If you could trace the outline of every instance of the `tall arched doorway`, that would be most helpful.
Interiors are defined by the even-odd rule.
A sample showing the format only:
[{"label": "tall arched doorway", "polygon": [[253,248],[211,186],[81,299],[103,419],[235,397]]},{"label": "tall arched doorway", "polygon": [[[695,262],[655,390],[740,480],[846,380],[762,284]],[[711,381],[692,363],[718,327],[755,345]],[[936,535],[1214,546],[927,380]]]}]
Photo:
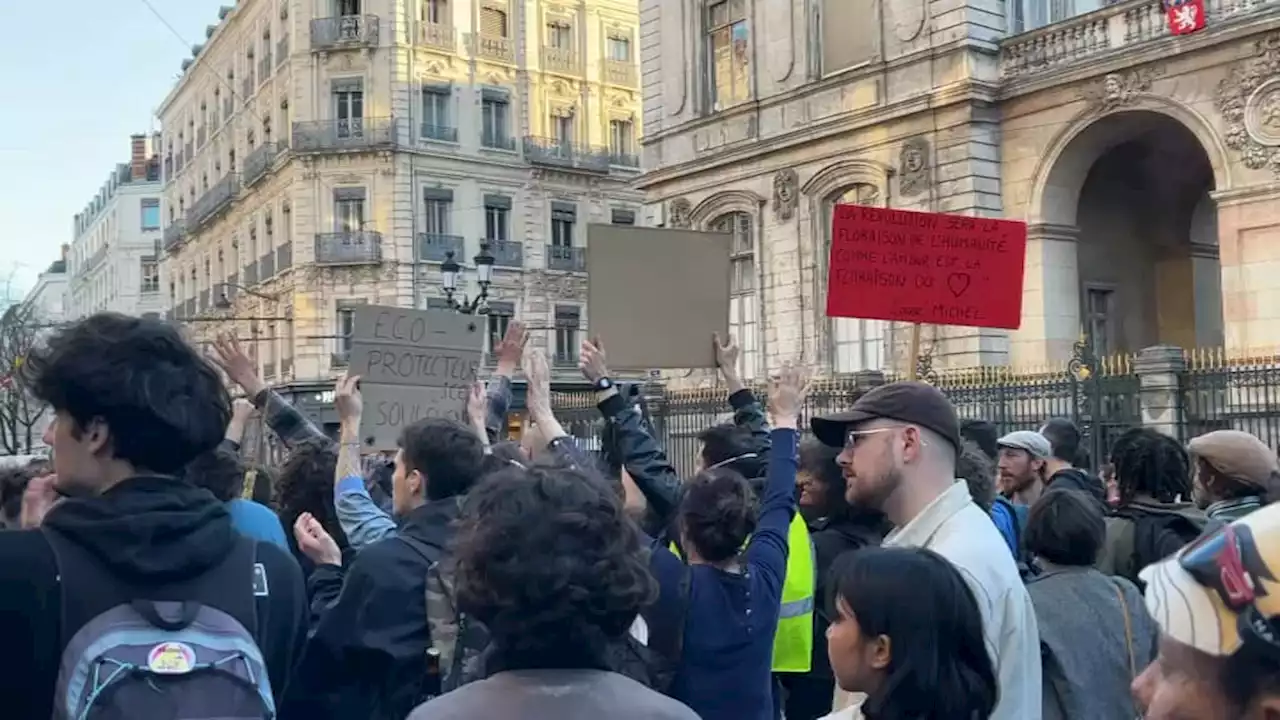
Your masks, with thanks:
[{"label": "tall arched doorway", "polygon": [[1078,313],[1059,313],[1059,318],[1074,314],[1083,330],[1097,355],[1135,351],[1161,343],[1185,347],[1222,345],[1223,327],[1216,209],[1210,194],[1215,188],[1215,168],[1197,136],[1177,119],[1159,112],[1137,110],[1101,116],[1069,141],[1055,160],[1042,187],[1040,211],[1044,226],[1055,228],[1057,240],[1074,239],[1074,268],[1068,267],[1066,253],[1041,251],[1046,320],[1054,315],[1049,288],[1057,288],[1056,302],[1077,302]]}]

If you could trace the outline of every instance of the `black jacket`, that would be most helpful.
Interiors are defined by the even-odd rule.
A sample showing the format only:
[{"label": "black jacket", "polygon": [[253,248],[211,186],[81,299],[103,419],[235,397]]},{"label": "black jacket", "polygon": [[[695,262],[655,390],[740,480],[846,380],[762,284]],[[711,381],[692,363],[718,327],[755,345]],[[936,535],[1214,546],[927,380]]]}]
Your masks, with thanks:
[{"label": "black jacket", "polygon": [[812,674],[826,678],[833,678],[827,652],[826,631],[831,621],[827,606],[832,569],[838,557],[847,552],[870,546],[874,547],[880,545],[887,530],[882,516],[874,516],[834,519],[823,519],[810,523],[811,538],[814,546],[815,566],[815,586],[814,641],[812,661]]},{"label": "black jacket", "polygon": [[[45,517],[43,530],[0,532],[0,637],[8,661],[0,675],[0,692],[5,720],[47,720],[51,715],[58,664],[65,641],[95,615],[136,598],[159,600],[195,600],[234,614],[232,608],[253,602],[254,580],[250,575],[241,587],[224,587],[198,582],[225,560],[239,537],[223,504],[206,491],[168,477],[138,477],[124,481],[99,496],[64,500]],[[268,595],[256,598],[258,639],[278,702],[282,696],[291,670],[305,639],[306,600],[301,571],[289,555],[272,544],[256,544],[257,560],[265,569]],[[63,607],[58,564],[45,532],[56,533],[114,581],[89,592],[74,591],[75,604]],[[59,627],[65,609],[67,627]],[[69,587],[76,587],[75,578],[69,578]]]},{"label": "black jacket", "polygon": [[[430,561],[401,537],[389,537],[361,550],[347,569],[321,565],[311,579],[312,607],[318,610],[316,628],[305,649],[282,708],[286,720],[294,718],[348,720],[401,720],[432,691],[427,682],[427,650],[431,645],[425,601],[426,579]],[[432,547],[445,548],[453,534],[452,522],[460,515],[458,498],[431,502],[409,513],[398,531]]]},{"label": "black jacket", "polygon": [[1063,488],[1082,492],[1094,498],[1106,510],[1107,506],[1106,489],[1101,479],[1077,468],[1066,468],[1055,473],[1051,476],[1046,484],[1046,488]]}]

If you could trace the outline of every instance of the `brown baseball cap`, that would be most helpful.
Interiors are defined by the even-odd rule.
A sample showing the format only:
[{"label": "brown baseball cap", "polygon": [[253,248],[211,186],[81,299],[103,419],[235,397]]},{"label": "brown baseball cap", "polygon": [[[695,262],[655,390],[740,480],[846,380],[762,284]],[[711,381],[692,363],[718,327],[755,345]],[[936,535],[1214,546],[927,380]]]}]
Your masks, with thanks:
[{"label": "brown baseball cap", "polygon": [[901,381],[876,387],[859,398],[848,411],[813,418],[810,423],[814,434],[825,446],[840,447],[844,445],[849,431],[859,424],[873,419],[888,419],[925,428],[943,437],[958,450],[961,444],[959,422],[954,407],[938,389],[926,383],[913,381]]},{"label": "brown baseball cap", "polygon": [[1280,463],[1275,452],[1253,434],[1237,430],[1218,430],[1195,437],[1188,444],[1188,450],[1192,455],[1205,461],[1219,474],[1237,482],[1258,488],[1271,500],[1280,499]]}]

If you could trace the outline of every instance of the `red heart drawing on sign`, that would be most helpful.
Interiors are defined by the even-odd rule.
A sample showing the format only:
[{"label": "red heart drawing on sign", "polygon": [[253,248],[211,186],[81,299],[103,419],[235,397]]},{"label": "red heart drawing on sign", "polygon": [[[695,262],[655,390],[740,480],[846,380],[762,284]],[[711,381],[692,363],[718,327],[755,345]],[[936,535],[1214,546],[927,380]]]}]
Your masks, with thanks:
[{"label": "red heart drawing on sign", "polygon": [[958,297],[964,293],[970,287],[971,281],[971,276],[966,273],[951,273],[947,279],[947,284],[954,296]]}]

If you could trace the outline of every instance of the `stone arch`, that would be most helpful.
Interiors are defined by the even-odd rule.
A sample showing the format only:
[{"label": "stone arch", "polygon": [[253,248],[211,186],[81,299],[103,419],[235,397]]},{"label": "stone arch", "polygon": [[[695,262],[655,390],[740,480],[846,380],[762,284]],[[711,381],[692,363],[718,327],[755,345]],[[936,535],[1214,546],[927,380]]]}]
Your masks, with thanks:
[{"label": "stone arch", "polygon": [[761,212],[766,202],[765,198],[751,190],[724,190],[707,198],[694,207],[690,214],[691,227],[701,230],[708,230],[712,222],[729,212],[745,212],[751,215],[753,221],[758,227],[761,219]]},{"label": "stone arch", "polygon": [[1172,98],[1142,94],[1125,105],[1098,113],[1091,109],[1083,111],[1048,145],[1034,174],[1025,218],[1028,223],[1068,227],[1075,226],[1080,192],[1091,168],[1100,157],[1109,150],[1136,137],[1143,121],[1152,113],[1169,118],[1180,124],[1195,137],[1212,167],[1216,191],[1230,189],[1232,183],[1226,149],[1217,133],[1203,116],[1188,106]]},{"label": "stone arch", "polygon": [[800,192],[811,199],[816,198],[825,199],[841,188],[858,184],[867,184],[878,188],[882,198],[886,195],[891,170],[888,166],[877,162],[863,159],[849,159],[836,162],[818,171],[801,187]]}]

